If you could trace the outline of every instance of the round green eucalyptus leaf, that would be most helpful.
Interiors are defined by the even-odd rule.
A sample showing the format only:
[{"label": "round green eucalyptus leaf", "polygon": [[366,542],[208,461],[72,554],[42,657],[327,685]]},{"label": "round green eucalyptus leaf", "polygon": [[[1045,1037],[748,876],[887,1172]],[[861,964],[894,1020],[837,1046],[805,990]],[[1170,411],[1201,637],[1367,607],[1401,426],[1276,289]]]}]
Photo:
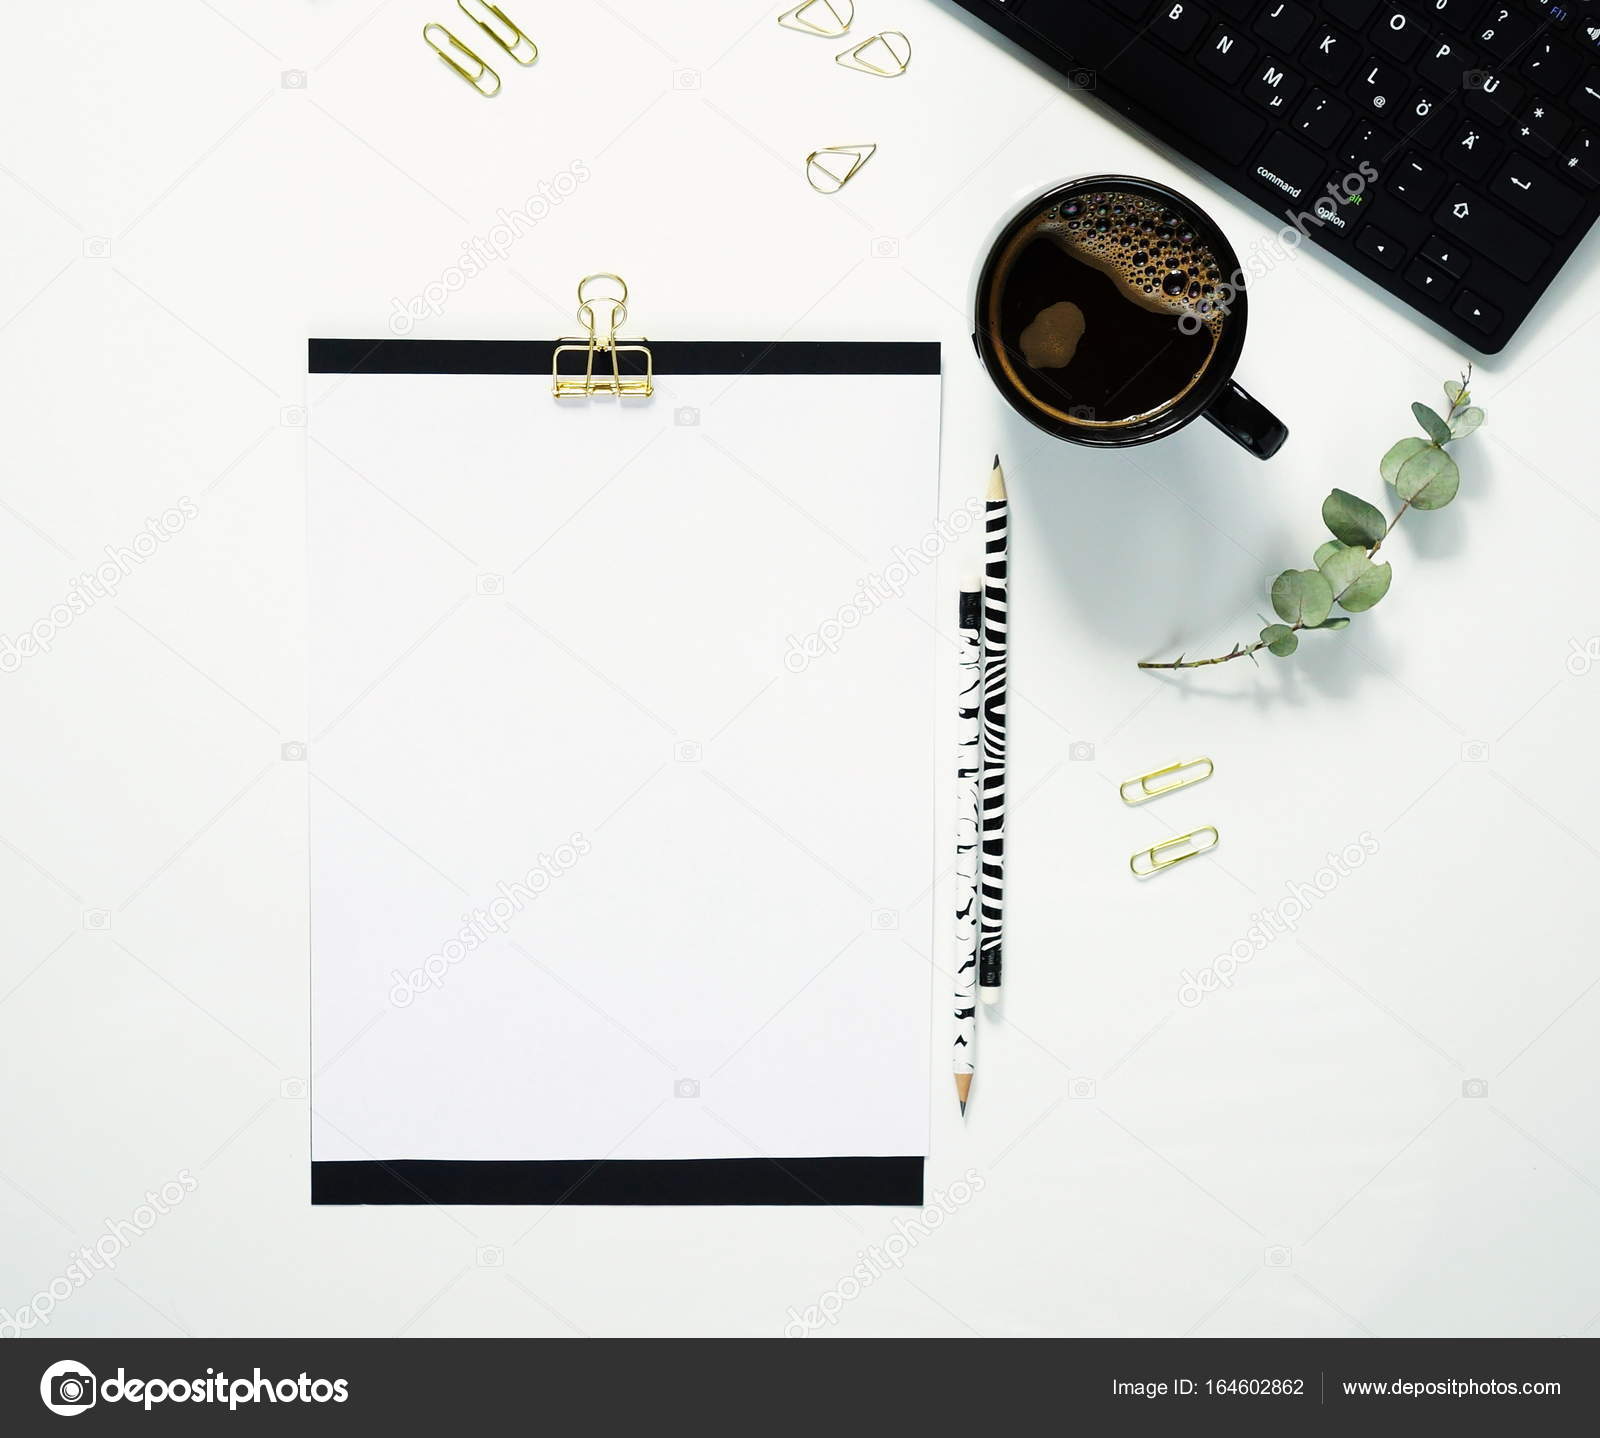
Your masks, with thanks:
[{"label": "round green eucalyptus leaf", "polygon": [[1412,436],[1400,440],[1390,448],[1380,463],[1380,474],[1385,482],[1393,484],[1400,469],[1406,462],[1430,447],[1428,441]]},{"label": "round green eucalyptus leaf", "polygon": [[1261,630],[1260,637],[1270,653],[1277,657],[1287,657],[1295,652],[1298,647],[1298,635],[1285,624],[1275,624],[1267,626]]},{"label": "round green eucalyptus leaf", "polygon": [[1481,426],[1485,418],[1485,411],[1479,407],[1468,407],[1457,414],[1450,422],[1452,437],[1458,439],[1469,435]]},{"label": "round green eucalyptus leaf", "polygon": [[1372,562],[1364,549],[1348,546],[1326,557],[1318,566],[1319,570],[1327,580],[1336,599],[1372,566]]},{"label": "round green eucalyptus leaf", "polygon": [[1392,569],[1389,563],[1369,564],[1368,568],[1338,595],[1338,604],[1349,613],[1365,612],[1375,606],[1387,593],[1392,580]]},{"label": "round green eucalyptus leaf", "polygon": [[1459,469],[1452,457],[1440,449],[1429,447],[1402,465],[1394,480],[1396,492],[1414,508],[1421,510],[1441,509],[1455,498],[1459,488],[1460,478]]},{"label": "round green eucalyptus leaf", "polygon": [[1333,591],[1327,579],[1317,570],[1285,570],[1273,583],[1271,593],[1273,608],[1282,621],[1291,624],[1317,625],[1329,616],[1333,600]]},{"label": "round green eucalyptus leaf", "polygon": [[1452,437],[1448,423],[1430,407],[1420,402],[1415,402],[1412,406],[1412,412],[1418,423],[1430,440],[1437,444],[1448,442]]},{"label": "round green eucalyptus leaf", "polygon": [[1458,380],[1446,380],[1443,385],[1444,393],[1453,408],[1465,393],[1465,386]]},{"label": "round green eucalyptus leaf", "polygon": [[1337,539],[1330,539],[1318,547],[1313,556],[1315,565],[1320,569],[1326,557],[1348,547],[1345,543]]},{"label": "round green eucalyptus leaf", "polygon": [[1313,627],[1319,630],[1335,631],[1344,629],[1350,625],[1351,621],[1348,617],[1338,616],[1340,617],[1330,617],[1321,624]]},{"label": "round green eucalyptus leaf", "polygon": [[1383,514],[1372,504],[1342,489],[1335,488],[1322,503],[1322,516],[1330,532],[1346,545],[1367,547],[1381,540],[1387,531],[1387,522]]}]

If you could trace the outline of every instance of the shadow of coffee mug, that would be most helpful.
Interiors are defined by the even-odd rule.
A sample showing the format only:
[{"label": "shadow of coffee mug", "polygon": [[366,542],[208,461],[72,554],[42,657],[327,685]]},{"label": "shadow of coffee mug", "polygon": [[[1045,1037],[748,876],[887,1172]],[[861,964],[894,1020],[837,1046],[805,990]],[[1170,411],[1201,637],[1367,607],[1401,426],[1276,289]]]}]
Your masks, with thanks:
[{"label": "shadow of coffee mug", "polygon": [[[1015,410],[1040,428],[1070,442],[1113,449],[1147,443],[1175,432],[1202,415],[1259,459],[1271,458],[1287,439],[1287,428],[1233,379],[1249,319],[1245,279],[1234,251],[1216,223],[1184,195],[1151,181],[1125,176],[1092,176],[1037,192],[999,225],[981,257],[974,288],[974,344],[991,378]],[[1112,374],[1149,386],[1165,366],[1177,365],[1173,393],[1145,404],[1134,415],[1099,418],[1106,399],[1101,393],[1074,395],[1066,376],[1091,368],[1100,350],[1116,350]],[[1027,261],[1038,325],[1061,311],[1066,333],[1047,335],[1041,346],[1063,356],[1054,365],[1036,365],[1024,354],[1014,288],[1028,247],[1044,247]],[[1199,364],[1181,364],[1201,334],[1212,342]],[[1059,278],[1048,276],[1059,256]],[[1094,371],[1104,381],[1106,366]]]}]

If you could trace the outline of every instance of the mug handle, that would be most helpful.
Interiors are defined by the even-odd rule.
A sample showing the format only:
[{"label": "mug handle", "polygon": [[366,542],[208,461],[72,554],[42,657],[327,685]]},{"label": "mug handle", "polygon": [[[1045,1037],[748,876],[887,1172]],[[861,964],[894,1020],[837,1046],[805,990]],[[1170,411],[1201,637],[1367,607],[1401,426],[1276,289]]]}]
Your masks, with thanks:
[{"label": "mug handle", "polygon": [[1268,459],[1276,453],[1288,437],[1287,427],[1231,378],[1205,412],[1206,418],[1258,459]]}]

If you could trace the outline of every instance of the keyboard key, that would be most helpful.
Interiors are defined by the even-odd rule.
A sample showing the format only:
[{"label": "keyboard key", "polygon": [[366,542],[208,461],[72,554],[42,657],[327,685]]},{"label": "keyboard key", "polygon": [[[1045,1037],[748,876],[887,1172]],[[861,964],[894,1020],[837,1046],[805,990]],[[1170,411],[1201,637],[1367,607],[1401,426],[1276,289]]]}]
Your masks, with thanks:
[{"label": "keyboard key", "polygon": [[1412,95],[1398,115],[1396,121],[1405,140],[1431,149],[1436,147],[1446,132],[1451,115],[1444,104],[1434,93],[1419,91]]},{"label": "keyboard key", "polygon": [[1576,78],[1582,62],[1569,43],[1547,34],[1535,39],[1522,60],[1521,69],[1534,83],[1536,87],[1548,93],[1563,91]]},{"label": "keyboard key", "polygon": [[1377,7],[1377,0],[1325,0],[1325,8],[1334,19],[1358,31],[1365,27]]},{"label": "keyboard key", "polygon": [[1380,174],[1394,157],[1395,143],[1386,133],[1370,122],[1363,120],[1358,122],[1347,138],[1341,153],[1342,160],[1354,171],[1361,171],[1364,164]]},{"label": "keyboard key", "polygon": [[1430,21],[1436,28],[1442,22],[1458,32],[1470,28],[1476,13],[1482,9],[1481,0],[1429,0],[1424,6],[1428,13]]},{"label": "keyboard key", "polygon": [[1149,24],[1149,31],[1181,51],[1187,52],[1205,29],[1209,17],[1206,11],[1189,0],[1172,0],[1161,5]]},{"label": "keyboard key", "polygon": [[1342,85],[1359,58],[1360,51],[1357,42],[1335,30],[1324,28],[1318,32],[1304,54],[1304,63],[1314,76],[1332,85]]},{"label": "keyboard key", "polygon": [[1593,133],[1585,131],[1579,133],[1568,145],[1564,153],[1563,171],[1571,178],[1591,186],[1600,185],[1600,141]]},{"label": "keyboard key", "polygon": [[1370,58],[1361,66],[1353,86],[1356,97],[1380,115],[1388,115],[1398,103],[1405,76],[1399,69]]},{"label": "keyboard key", "polygon": [[1479,252],[1492,256],[1496,264],[1520,280],[1529,281],[1549,257],[1550,245],[1504,211],[1463,186],[1457,184],[1445,198],[1434,215],[1435,223]]},{"label": "keyboard key", "polygon": [[1269,58],[1256,68],[1253,78],[1245,85],[1244,94],[1272,112],[1285,111],[1303,84],[1297,75],[1284,69],[1280,61]]},{"label": "keyboard key", "polygon": [[1442,300],[1454,287],[1454,282],[1449,276],[1420,260],[1416,260],[1406,269],[1405,276],[1408,283],[1423,293]]},{"label": "keyboard key", "polygon": [[1471,120],[1462,126],[1446,150],[1447,157],[1472,178],[1481,179],[1489,170],[1503,147],[1490,139],[1482,122]]},{"label": "keyboard key", "polygon": [[1582,81],[1571,97],[1571,103],[1582,117],[1594,122],[1600,122],[1600,68],[1591,68],[1584,76]]},{"label": "keyboard key", "polygon": [[1501,312],[1492,305],[1469,291],[1462,291],[1452,308],[1452,312],[1486,333],[1492,332],[1500,322]]},{"label": "keyboard key", "polygon": [[1436,39],[1423,52],[1417,66],[1419,76],[1442,93],[1451,94],[1463,87],[1466,75],[1474,66],[1472,56],[1457,43],[1446,39]]},{"label": "keyboard key", "polygon": [[1518,213],[1553,233],[1564,235],[1583,208],[1583,198],[1566,185],[1549,177],[1540,169],[1514,156],[1500,169],[1490,187],[1490,193],[1514,207]]},{"label": "keyboard key", "polygon": [[1468,73],[1464,87],[1466,93],[1465,102],[1468,109],[1485,118],[1497,123],[1504,121],[1514,114],[1525,93],[1524,88],[1516,81],[1508,78],[1501,72],[1486,70],[1476,70]]},{"label": "keyboard key", "polygon": [[1530,18],[1513,10],[1509,3],[1491,6],[1475,33],[1475,40],[1498,60],[1507,60],[1521,52],[1536,32],[1536,23]]},{"label": "keyboard key", "polygon": [[1464,251],[1453,242],[1435,233],[1423,245],[1421,251],[1422,257],[1435,267],[1454,278],[1459,279],[1466,273],[1470,262]]},{"label": "keyboard key", "polygon": [[1294,117],[1293,126],[1297,135],[1311,145],[1323,151],[1329,150],[1343,132],[1353,113],[1343,103],[1320,90],[1313,90]]},{"label": "keyboard key", "polygon": [[1380,14],[1372,35],[1373,45],[1392,58],[1402,62],[1408,61],[1414,56],[1426,37],[1422,26],[1414,17],[1403,10],[1386,7]]},{"label": "keyboard key", "polygon": [[1227,26],[1217,26],[1200,51],[1199,64],[1216,75],[1229,85],[1236,83],[1248,67],[1256,52],[1253,44],[1241,38],[1237,31]]},{"label": "keyboard key", "polygon": [[1271,45],[1286,52],[1293,50],[1304,37],[1313,22],[1311,13],[1293,0],[1269,0],[1268,6],[1255,23],[1254,30]]},{"label": "keyboard key", "polygon": [[1254,172],[1257,178],[1269,188],[1296,201],[1302,200],[1314,190],[1319,190],[1326,168],[1325,156],[1309,149],[1281,132],[1271,134],[1259,158]]},{"label": "keyboard key", "polygon": [[1442,167],[1412,152],[1397,166],[1390,171],[1387,177],[1387,188],[1415,210],[1424,210],[1436,201],[1446,182],[1446,174]]},{"label": "keyboard key", "polygon": [[1515,133],[1518,139],[1536,154],[1546,157],[1556,154],[1571,128],[1570,121],[1542,97],[1535,97],[1523,110]]},{"label": "keyboard key", "polygon": [[1368,224],[1360,232],[1356,241],[1356,247],[1386,269],[1393,270],[1399,265],[1403,251],[1397,241]]}]

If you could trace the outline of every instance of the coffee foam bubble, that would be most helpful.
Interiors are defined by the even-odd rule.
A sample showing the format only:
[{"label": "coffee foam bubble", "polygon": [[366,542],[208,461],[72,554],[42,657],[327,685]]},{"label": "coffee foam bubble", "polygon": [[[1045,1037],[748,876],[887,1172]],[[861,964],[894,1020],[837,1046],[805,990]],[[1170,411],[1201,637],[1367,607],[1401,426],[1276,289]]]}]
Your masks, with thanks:
[{"label": "coffee foam bubble", "polygon": [[1218,295],[1224,281],[1219,262],[1187,219],[1150,198],[1114,191],[1078,195],[1046,211],[1036,223],[1034,233],[1048,238],[1117,281],[1133,301],[1153,311],[1191,317],[1218,338],[1226,317]]}]

